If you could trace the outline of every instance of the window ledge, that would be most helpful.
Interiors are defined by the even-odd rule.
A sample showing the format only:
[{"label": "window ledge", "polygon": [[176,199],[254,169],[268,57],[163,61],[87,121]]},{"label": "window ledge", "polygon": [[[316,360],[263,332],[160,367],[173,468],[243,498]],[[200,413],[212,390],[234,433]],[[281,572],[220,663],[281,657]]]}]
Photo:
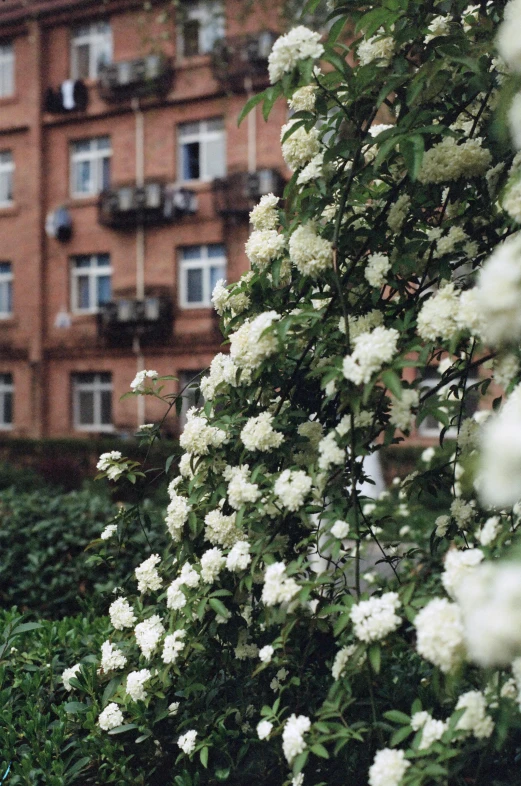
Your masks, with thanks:
[{"label": "window ledge", "polygon": [[4,314],[0,313],[0,327],[4,326],[9,327],[15,326],[17,324],[17,320],[15,318],[13,313],[8,314]]},{"label": "window ledge", "polygon": [[15,203],[10,204],[0,204],[0,217],[5,216],[12,216],[17,215],[20,211],[20,207]]},{"label": "window ledge", "polygon": [[17,93],[14,93],[14,94],[7,96],[0,97],[0,107],[5,106],[6,106],[17,103],[19,101],[19,97]]},{"label": "window ledge", "polygon": [[91,426],[87,425],[74,425],[74,430],[78,432],[104,434],[109,433],[113,433],[115,429],[113,425],[108,426],[94,425]]},{"label": "window ledge", "polygon": [[211,61],[211,54],[207,53],[205,54],[200,54],[189,56],[181,56],[176,59],[176,67],[181,70],[187,70],[193,68],[201,67],[210,65]]},{"label": "window ledge", "polygon": [[68,201],[68,208],[74,208],[88,206],[97,206],[99,199],[99,194],[91,195],[90,194],[83,197],[75,195],[70,197]]}]

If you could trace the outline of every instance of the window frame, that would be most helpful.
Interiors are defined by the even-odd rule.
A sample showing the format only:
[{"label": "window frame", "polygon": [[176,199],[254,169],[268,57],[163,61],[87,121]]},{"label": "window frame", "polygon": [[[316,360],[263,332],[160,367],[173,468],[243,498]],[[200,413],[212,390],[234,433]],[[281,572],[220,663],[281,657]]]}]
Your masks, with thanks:
[{"label": "window frame", "polygon": [[[109,187],[111,178],[110,165],[112,157],[112,148],[111,137],[107,135],[93,137],[74,140],[70,141],[70,193],[72,198],[77,199],[81,199],[99,195],[104,188]],[[76,175],[78,165],[85,162],[89,162],[92,168],[91,175],[92,188],[88,191],[76,191],[75,187],[77,179]],[[104,160],[109,160],[109,181],[107,185],[103,185],[103,164]],[[78,151],[75,147],[88,141],[91,149]],[[107,139],[109,143],[108,147],[102,148],[97,146],[101,140]]]},{"label": "window frame", "polygon": [[[9,372],[2,372],[0,375],[0,431],[8,431],[13,429],[14,423],[14,391],[15,389],[13,375]],[[11,421],[4,421],[5,409],[5,397],[10,394],[11,400]],[[10,381],[6,381],[6,378],[10,378]]]},{"label": "window frame", "polygon": [[[179,249],[179,259],[178,263],[179,279],[179,304],[182,309],[191,309],[212,308],[211,295],[212,297],[211,278],[211,267],[222,267],[222,274],[218,277],[226,279],[227,261],[226,248],[224,244],[217,243],[215,244],[205,244],[190,246],[185,246]],[[188,300],[188,281],[187,270],[200,269],[203,271],[202,276],[202,291],[203,297],[201,301],[194,302]],[[194,249],[199,248],[201,253],[199,257],[195,258],[184,258],[184,254],[187,249]],[[222,247],[223,251],[222,255],[213,257],[208,255],[208,249],[213,246]],[[216,263],[221,262],[221,265]]]},{"label": "window frame", "polygon": [[[181,2],[179,10],[180,19],[178,24],[177,45],[181,58],[198,57],[211,54],[216,42],[226,36],[226,21],[224,4],[222,0],[191,0],[187,2]],[[185,24],[190,21],[195,21],[199,22],[198,33],[198,52],[185,54]],[[211,44],[207,46],[205,34],[215,26],[216,30],[215,35],[211,36]]]},{"label": "window frame", "polygon": [[[8,261],[0,261],[0,320],[12,318],[13,314],[13,280],[14,278],[13,274],[12,263]],[[5,311],[2,310],[2,305],[5,299],[6,303],[10,306],[9,310]],[[9,265],[9,271],[4,273],[1,269],[1,265]],[[4,287],[7,289],[7,295],[4,299],[1,294]]]},{"label": "window frame", "polygon": [[[71,377],[72,411],[72,426],[75,431],[92,432],[114,432],[112,404],[113,390],[112,372],[100,371],[102,372],[72,372]],[[93,423],[89,424],[80,423],[80,398],[79,394],[82,392],[93,392],[93,410],[94,414]],[[101,414],[102,410],[101,401],[101,394],[108,391],[111,393],[111,424],[101,422]],[[80,375],[89,375],[93,378],[91,382],[82,382],[78,379]],[[109,374],[110,378],[109,382],[103,382],[100,375]]]},{"label": "window frame", "polygon": [[[0,208],[13,206],[14,202],[14,178],[15,164],[13,155],[11,150],[5,149],[7,150],[0,150]],[[2,199],[2,194],[4,189],[8,197],[6,200]],[[5,190],[3,187],[2,182],[5,177],[6,185],[7,183]],[[3,160],[3,156],[9,156],[8,160]]]},{"label": "window frame", "polygon": [[0,98],[7,98],[12,97],[15,93],[15,54],[13,41],[5,41],[0,43]]},{"label": "window frame", "polygon": [[[226,131],[224,117],[220,116],[211,117],[179,124],[177,128],[178,153],[177,157],[178,173],[178,182],[182,184],[205,183],[211,182],[216,178],[225,177],[227,170]],[[199,178],[184,179],[184,161],[183,146],[195,143],[199,143]],[[208,143],[218,139],[222,140],[222,172],[215,175],[208,174],[208,156],[207,149]],[[217,120],[222,120],[222,127],[217,130],[208,130],[208,124]],[[190,134],[183,134],[183,129],[190,125],[198,124],[198,130]]]},{"label": "window frame", "polygon": [[[112,294],[112,276],[113,270],[109,253],[95,253],[93,254],[87,254],[75,255],[70,258],[70,307],[71,313],[78,314],[97,314],[104,303],[98,303],[97,278],[110,276],[111,292]],[[89,304],[89,308],[83,308],[79,305],[80,299],[80,292],[78,279],[83,276],[88,278]],[[77,263],[81,260],[87,260],[91,261],[89,267],[76,267]],[[98,265],[98,261],[100,257],[108,257],[108,265]]]},{"label": "window frame", "polygon": [[[109,20],[100,20],[96,22],[89,22],[72,28],[70,38],[70,71],[71,79],[76,80],[96,80],[99,76],[98,55],[107,48],[109,52],[108,60],[101,65],[111,63],[113,59],[113,40],[112,27]],[[89,46],[88,53],[88,75],[84,75],[80,74],[78,59],[78,48],[86,44]],[[106,29],[103,32],[98,29],[100,25],[105,25]],[[82,29],[87,29],[87,32],[81,34]],[[108,42],[109,46],[105,47]]]}]

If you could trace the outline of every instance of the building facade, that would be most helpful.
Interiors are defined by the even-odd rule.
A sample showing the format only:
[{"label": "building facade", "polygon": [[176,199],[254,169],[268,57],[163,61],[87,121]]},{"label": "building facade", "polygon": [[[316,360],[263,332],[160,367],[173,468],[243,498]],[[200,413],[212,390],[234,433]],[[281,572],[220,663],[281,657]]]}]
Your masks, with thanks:
[{"label": "building facade", "polygon": [[[160,5],[147,12],[140,0],[111,0],[105,4],[89,0],[3,0],[0,11],[0,432],[15,437],[86,436],[99,433],[132,434],[140,424],[162,418],[165,407],[149,397],[122,399],[138,369],[146,368],[177,376],[181,387],[210,362],[222,341],[210,297],[217,279],[236,280],[249,265],[244,253],[249,210],[263,193],[281,189],[287,174],[280,153],[280,126],[287,120],[285,105],[276,106],[267,124],[257,108],[238,128],[237,119],[249,93],[265,86],[267,58],[279,19],[272,12],[244,15],[241,0],[187,0],[175,13],[162,14]],[[180,425],[173,417],[167,427],[173,434]]]}]

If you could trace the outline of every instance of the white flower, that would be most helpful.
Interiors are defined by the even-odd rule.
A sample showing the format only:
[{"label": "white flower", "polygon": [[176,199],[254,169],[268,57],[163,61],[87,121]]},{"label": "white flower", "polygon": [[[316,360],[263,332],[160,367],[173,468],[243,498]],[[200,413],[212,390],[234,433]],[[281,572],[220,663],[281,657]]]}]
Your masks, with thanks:
[{"label": "white flower", "polygon": [[101,668],[105,673],[122,668],[126,665],[127,659],[123,654],[120,649],[115,646],[114,644],[107,640],[102,644],[101,651]]},{"label": "white flower", "polygon": [[493,732],[494,724],[492,718],[486,714],[486,703],[485,698],[481,692],[477,691],[469,691],[459,697],[455,709],[457,710],[465,708],[465,712],[457,723],[456,728],[474,736],[478,739],[489,738]]},{"label": "white flower", "polygon": [[450,549],[445,558],[444,568],[441,578],[444,587],[448,594],[453,598],[459,598],[459,590],[462,583],[483,559],[483,552],[479,549],[468,549],[464,550]]},{"label": "white flower", "polygon": [[277,479],[274,485],[274,491],[280,505],[290,511],[294,512],[301,508],[304,503],[306,497],[310,491],[312,486],[312,480],[304,471],[300,470],[293,471],[287,469],[282,472]]},{"label": "white flower", "polygon": [[281,603],[287,603],[293,599],[300,589],[299,585],[293,579],[286,576],[286,565],[282,562],[277,562],[266,567],[262,597],[263,602],[268,606],[272,606]]},{"label": "white flower", "polygon": [[372,765],[369,770],[369,786],[399,786],[400,783],[407,769],[411,763],[405,759],[405,754],[403,750],[385,748],[377,752]]},{"label": "white flower", "polygon": [[402,194],[397,199],[390,207],[386,220],[389,227],[394,234],[399,234],[406,218],[410,207],[411,200],[408,194]]},{"label": "white flower", "polygon": [[381,288],[386,282],[386,275],[391,267],[391,263],[387,255],[379,253],[370,255],[364,271],[364,276],[370,285],[376,288]]},{"label": "white flower", "polygon": [[246,254],[252,265],[263,271],[282,254],[285,249],[286,241],[284,235],[280,234],[275,229],[266,229],[264,230],[254,230],[251,234],[245,246]]},{"label": "white flower", "polygon": [[275,196],[271,193],[262,196],[258,204],[250,211],[249,219],[255,230],[272,230],[276,228],[278,224],[278,219],[277,206],[279,202],[279,197]]},{"label": "white flower", "polygon": [[521,252],[521,236],[517,235],[498,245],[480,270],[477,285],[477,294],[479,308],[482,314],[484,325],[484,338],[493,345],[511,342],[518,342],[521,337],[521,267],[519,263]]},{"label": "white flower", "polygon": [[508,121],[510,132],[514,146],[519,150],[521,147],[521,92],[517,92],[513,99],[508,112]]},{"label": "white flower", "polygon": [[180,629],[166,636],[164,642],[164,647],[162,655],[163,663],[168,664],[175,663],[186,644],[184,640],[186,634],[186,630]]},{"label": "white flower", "polygon": [[139,671],[130,672],[127,677],[126,686],[126,693],[130,696],[133,701],[144,700],[148,694],[144,689],[144,683],[148,681],[151,677],[151,672],[147,669],[143,669]]},{"label": "white flower", "polygon": [[452,16],[442,16],[440,15],[433,18],[427,28],[429,32],[424,39],[424,43],[427,44],[436,37],[450,35],[450,27],[452,20]]},{"label": "white flower", "polygon": [[442,287],[434,295],[425,301],[418,315],[417,330],[420,337],[426,341],[435,340],[440,337],[446,340],[451,338],[458,330],[458,325],[456,320],[459,309],[459,294],[455,290],[453,282]]},{"label": "white flower", "polygon": [[192,729],[188,731],[184,734],[179,737],[177,744],[185,754],[190,754],[194,751],[196,742],[197,731]]},{"label": "white flower", "polygon": [[119,598],[110,605],[109,614],[111,623],[116,630],[121,630],[125,628],[131,628],[137,620],[133,608],[126,598]]},{"label": "white flower", "polygon": [[173,717],[177,715],[179,709],[180,703],[181,702],[172,702],[168,707],[168,713],[170,717]]},{"label": "white flower", "polygon": [[358,47],[358,55],[359,61],[362,66],[369,64],[375,60],[380,61],[376,64],[381,67],[388,66],[394,53],[395,43],[393,38],[388,36],[383,35],[383,28],[379,28],[377,35],[373,36],[366,40],[362,40]]},{"label": "white flower", "polygon": [[292,262],[302,275],[308,275],[316,279],[322,271],[332,266],[333,260],[333,251],[331,242],[317,234],[315,225],[311,222],[298,226],[292,234],[289,241],[289,254]]},{"label": "white flower", "polygon": [[138,372],[133,380],[130,384],[131,389],[135,392],[140,394],[144,394],[152,392],[154,384],[154,380],[158,378],[158,372],[154,370],[143,370]]},{"label": "white flower", "polygon": [[259,722],[257,726],[257,733],[260,740],[263,740],[267,738],[271,732],[273,725],[272,723],[266,720],[264,720]]},{"label": "white flower", "polygon": [[507,5],[505,9],[504,20],[499,28],[496,43],[499,54],[511,70],[517,73],[521,72],[521,41],[519,37],[519,27],[521,11],[521,4],[520,0],[511,0]]},{"label": "white flower", "polygon": [[302,111],[314,112],[315,107],[317,89],[317,85],[306,85],[296,90],[288,101],[289,108],[295,112]]},{"label": "white flower", "polygon": [[180,436],[179,441],[180,446],[191,454],[196,455],[208,455],[210,447],[219,447],[227,440],[226,432],[217,427],[208,425],[208,419],[203,415],[199,414],[198,410],[192,407],[187,413],[185,426],[183,432]]},{"label": "white flower", "polygon": [[[357,647],[353,644],[344,647],[340,650],[336,654],[332,668],[332,675],[335,680],[338,680],[343,674],[348,662],[352,657]],[[356,661],[359,666],[365,659],[365,652]]]},{"label": "white flower", "polygon": [[81,664],[77,664],[72,667],[65,669],[62,674],[62,681],[65,689],[69,692],[73,690],[73,687],[70,682],[70,679],[76,677],[81,668]]},{"label": "white flower", "polygon": [[113,462],[117,461],[123,457],[120,451],[112,451],[101,454],[97,463],[96,466],[100,471],[106,471],[110,467]]},{"label": "white flower", "polygon": [[232,548],[226,559],[226,568],[231,571],[238,572],[246,569],[251,562],[250,549],[250,544],[245,541],[238,541]]},{"label": "white flower", "polygon": [[215,547],[204,552],[201,558],[201,578],[206,583],[213,583],[224,566],[226,561],[226,559],[220,549]]},{"label": "white flower", "polygon": [[101,729],[107,731],[120,726],[123,725],[124,720],[123,715],[117,704],[113,702],[108,705],[100,714],[98,718],[98,723]]},{"label": "white flower", "polygon": [[490,416],[482,429],[480,469],[477,481],[477,488],[482,501],[487,507],[512,507],[521,497],[521,385],[517,385],[499,414]]},{"label": "white flower", "polygon": [[152,654],[156,648],[165,630],[159,615],[154,615],[137,625],[134,630],[136,641],[144,657],[149,660]]},{"label": "white flower", "polygon": [[498,515],[487,519],[477,534],[477,538],[482,546],[488,546],[495,540],[501,529],[501,524]]},{"label": "white flower", "polygon": [[271,662],[274,652],[274,648],[270,645],[266,645],[261,648],[258,654],[260,659],[262,663],[266,663],[267,664]]},{"label": "white flower", "polygon": [[231,506],[237,511],[244,503],[254,503],[261,495],[257,484],[250,483],[250,476],[249,465],[245,464],[238,467],[227,466],[223,475],[228,482],[228,499]]},{"label": "white flower", "polygon": [[389,633],[395,630],[401,624],[401,618],[397,616],[395,612],[400,605],[400,601],[396,592],[388,592],[379,597],[374,596],[367,600],[362,601],[352,606],[350,616],[353,623],[355,636],[362,641],[367,642],[381,640]]},{"label": "white flower", "polygon": [[303,735],[311,729],[311,722],[309,718],[305,716],[292,714],[287,720],[285,724],[282,736],[283,740],[283,751],[287,761],[291,765],[296,756],[303,752],[307,746]]},{"label": "white flower", "polygon": [[447,136],[440,142],[425,152],[418,178],[421,183],[440,183],[458,180],[462,177],[471,178],[483,175],[490,166],[492,159],[491,153],[482,147],[482,139],[478,137],[468,139],[458,145],[456,138]]},{"label": "white flower", "polygon": [[435,598],[426,605],[417,615],[414,621],[417,634],[417,650],[420,655],[441,669],[444,673],[448,673],[461,663],[465,654],[462,619],[459,606],[443,598]]},{"label": "white flower", "polygon": [[216,509],[208,513],[205,517],[205,529],[204,536],[211,544],[227,548],[231,548],[241,537],[242,531],[235,526],[236,516],[236,512],[229,515],[223,514],[220,510]]},{"label": "white flower", "polygon": [[284,435],[273,429],[273,415],[266,411],[257,416],[249,418],[242,430],[240,434],[240,438],[247,450],[254,451],[268,452],[280,446],[284,439]]},{"label": "white flower", "polygon": [[377,327],[371,332],[362,333],[354,339],[354,350],[351,355],[345,357],[343,363],[343,372],[346,379],[350,380],[355,384],[368,383],[374,373],[380,370],[384,364],[392,360],[395,353],[399,335],[398,331],[392,328]]},{"label": "white flower", "polygon": [[436,741],[441,739],[448,727],[448,722],[434,719],[427,711],[422,711],[414,714],[411,720],[411,727],[416,731],[422,728],[422,734],[419,746],[419,750],[423,750],[427,749]]},{"label": "white flower", "polygon": [[280,319],[280,315],[274,311],[261,313],[253,320],[246,320],[236,332],[230,335],[230,355],[237,367],[247,369],[255,369],[267,358],[274,354],[278,348],[277,336],[270,329],[274,322]]},{"label": "white flower", "polygon": [[[282,143],[282,154],[285,161],[289,168],[295,170],[305,166],[320,152],[321,146],[317,129],[311,128],[309,132],[300,124]],[[281,131],[281,141],[295,124],[301,122],[297,120],[290,120],[287,124],[283,125]]]},{"label": "white flower", "polygon": [[393,398],[390,416],[390,423],[404,432],[411,429],[414,421],[414,415],[411,410],[419,405],[419,391],[412,389],[403,389],[402,394],[400,399]]},{"label": "white flower", "polygon": [[324,49],[320,41],[320,34],[312,31],[303,25],[299,25],[277,39],[268,58],[268,67],[270,82],[273,84],[281,79],[285,73],[292,72],[299,60],[310,58],[317,59],[323,54]]},{"label": "white flower", "polygon": [[226,283],[224,279],[220,279],[216,283],[211,296],[212,303],[217,313],[222,316],[226,310],[230,310],[233,315],[242,313],[250,304],[250,298],[246,292],[229,290],[225,285]]},{"label": "white flower", "polygon": [[494,361],[494,380],[506,390],[512,381],[518,376],[520,368],[518,358],[512,353],[506,353]]},{"label": "white flower", "polygon": [[344,521],[340,520],[336,520],[332,527],[330,531],[333,536],[339,539],[343,539],[347,537],[350,528],[348,523]]},{"label": "white flower", "polygon": [[447,515],[443,515],[436,518],[435,522],[436,528],[435,533],[437,537],[444,537],[449,527],[450,523],[450,517]]},{"label": "white flower", "polygon": [[155,567],[162,560],[158,554],[153,554],[135,569],[135,575],[138,582],[138,591],[141,593],[158,590],[162,586],[162,581]]},{"label": "white flower", "polygon": [[310,162],[302,169],[297,178],[297,185],[304,185],[310,182],[313,182],[322,176],[323,172],[324,154],[320,152],[312,158]]},{"label": "white flower", "polygon": [[105,527],[100,536],[102,540],[107,540],[111,538],[117,531],[117,525],[115,524],[110,524]]},{"label": "white flower", "polygon": [[188,519],[191,508],[186,497],[177,494],[173,488],[170,494],[171,500],[167,508],[165,523],[170,534],[174,542],[179,542],[181,539],[184,525]]}]

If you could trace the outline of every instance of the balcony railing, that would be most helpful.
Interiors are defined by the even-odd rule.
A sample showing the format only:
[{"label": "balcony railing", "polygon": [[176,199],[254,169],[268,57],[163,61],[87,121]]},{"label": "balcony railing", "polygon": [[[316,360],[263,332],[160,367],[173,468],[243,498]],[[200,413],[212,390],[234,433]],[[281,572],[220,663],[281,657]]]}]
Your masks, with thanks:
[{"label": "balcony railing", "polygon": [[158,181],[150,181],[141,186],[133,184],[123,185],[103,191],[100,195],[98,207],[98,219],[100,224],[117,229],[132,229],[139,226],[171,223],[187,215],[194,214],[197,210],[197,198],[193,191],[173,185],[169,185]]},{"label": "balcony railing", "polygon": [[103,305],[98,313],[98,335],[111,343],[130,344],[137,335],[146,342],[156,342],[167,341],[171,335],[173,318],[172,301],[168,296],[148,296],[141,300],[127,297],[123,297]]},{"label": "balcony railing", "polygon": [[225,178],[216,179],[213,183],[214,205],[215,211],[221,216],[247,216],[263,195],[270,193],[280,196],[284,188],[284,180],[277,170],[269,169],[261,169],[251,173],[245,172],[232,173]]},{"label": "balcony railing", "polygon": [[100,71],[98,83],[99,94],[106,101],[117,101],[137,97],[141,97],[165,94],[171,88],[173,72],[169,59],[161,55],[152,54],[145,57],[121,61],[105,65]]},{"label": "balcony railing", "polygon": [[258,33],[224,38],[218,41],[215,46],[212,58],[212,69],[215,77],[225,88],[236,91],[243,91],[246,86],[246,80],[250,81],[250,88],[258,88],[268,81],[268,74],[267,67],[269,54],[278,35],[268,30]]}]

